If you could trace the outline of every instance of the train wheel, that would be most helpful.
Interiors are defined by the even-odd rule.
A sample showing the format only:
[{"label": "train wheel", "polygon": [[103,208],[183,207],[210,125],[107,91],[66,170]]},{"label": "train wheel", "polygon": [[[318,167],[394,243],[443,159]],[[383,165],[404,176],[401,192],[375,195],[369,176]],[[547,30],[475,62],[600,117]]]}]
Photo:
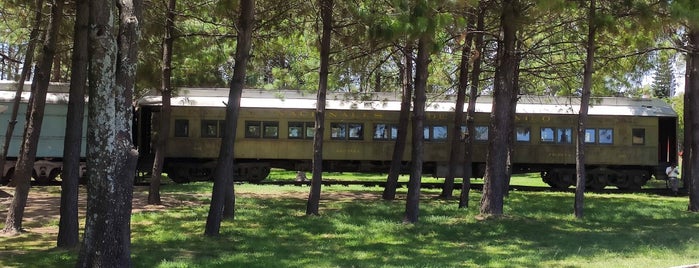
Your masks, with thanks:
[{"label": "train wheel", "polygon": [[590,189],[594,191],[598,191],[604,189],[607,185],[607,181],[608,181],[605,175],[598,174],[594,174],[592,175],[588,175],[588,179],[586,181],[586,188]]}]

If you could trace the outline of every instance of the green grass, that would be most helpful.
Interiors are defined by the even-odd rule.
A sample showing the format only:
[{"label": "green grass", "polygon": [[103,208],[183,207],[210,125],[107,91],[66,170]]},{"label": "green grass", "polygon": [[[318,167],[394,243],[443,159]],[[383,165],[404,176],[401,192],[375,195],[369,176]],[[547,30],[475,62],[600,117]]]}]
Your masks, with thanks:
[{"label": "green grass", "polygon": [[[388,174],[378,173],[343,172],[323,172],[323,180],[341,180],[364,181],[386,181]],[[533,186],[549,186],[544,183],[538,173],[529,173],[527,174],[519,174],[512,177],[511,183],[512,185]],[[290,181],[295,180],[296,175],[296,171],[288,171],[280,169],[272,169],[266,181]],[[439,183],[444,181],[444,178],[423,177],[421,181],[428,183]],[[399,175],[399,182],[407,182],[409,179],[409,175]],[[482,183],[483,179],[472,179],[471,183]],[[458,178],[454,180],[459,184],[463,179]],[[308,179],[311,179],[312,173],[306,173]]]},{"label": "green grass", "polygon": [[[560,192],[511,192],[505,202],[505,216],[500,218],[478,219],[479,191],[472,191],[470,198],[471,209],[457,209],[457,200],[442,200],[434,198],[440,191],[425,190],[420,205],[420,221],[416,224],[402,224],[406,189],[399,189],[398,200],[391,202],[378,200],[382,188],[353,186],[324,186],[320,217],[305,216],[305,201],[309,188],[305,186],[278,186],[241,184],[235,186],[238,193],[236,219],[222,223],[220,238],[207,238],[202,235],[209,206],[176,207],[164,211],[136,213],[132,218],[132,259],[136,267],[666,267],[699,262],[699,214],[686,212],[687,199],[680,197],[664,197],[641,194],[586,194],[584,221],[572,217],[573,194]],[[12,238],[0,237],[6,252],[0,254],[0,266],[21,267],[72,267],[77,256],[75,251],[52,249],[54,237],[36,236],[31,233]],[[193,183],[185,185],[165,185],[162,192],[196,200],[207,199],[211,188],[211,183]],[[193,197],[185,193],[197,192],[203,194]],[[36,240],[49,240],[39,244]]]}]

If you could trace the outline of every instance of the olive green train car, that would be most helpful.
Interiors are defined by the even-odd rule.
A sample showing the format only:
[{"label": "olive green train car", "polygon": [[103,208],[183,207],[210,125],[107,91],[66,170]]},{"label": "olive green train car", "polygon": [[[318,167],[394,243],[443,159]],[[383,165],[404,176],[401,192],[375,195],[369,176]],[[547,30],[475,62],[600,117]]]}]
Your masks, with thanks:
[{"label": "olive green train car", "polygon": [[[661,170],[669,163],[677,161],[676,132],[677,114],[663,101],[651,99],[610,98],[594,98],[589,109],[589,118],[584,134],[589,188],[602,188],[610,184],[621,188],[638,188],[653,176],[663,179]],[[243,95],[236,133],[235,151],[238,179],[255,181],[264,180],[271,168],[310,171],[313,150],[315,95],[306,95],[293,91],[268,91],[246,90]],[[326,105],[323,152],[323,171],[347,171],[388,172],[397,133],[400,106],[399,97],[391,93],[351,94],[330,93]],[[543,96],[520,96],[512,141],[515,145],[512,158],[514,173],[540,172],[544,181],[554,187],[563,188],[573,185],[575,174],[575,154],[577,111],[580,99]],[[181,182],[210,179],[219,151],[220,139],[223,135],[227,89],[187,89],[183,95],[172,99],[172,119],[166,153],[165,170],[173,180]],[[454,101],[442,98],[428,101],[423,133],[425,138],[423,172],[436,177],[446,177],[452,138],[463,139],[467,135],[464,120],[459,137],[452,137],[454,109]],[[481,97],[476,105],[473,165],[475,178],[483,176],[488,143],[489,118],[491,103],[489,97]],[[139,141],[142,154],[151,151],[149,142],[157,132],[151,129],[159,119],[159,97],[142,98],[139,109],[140,131]],[[405,171],[409,171],[411,150],[408,145],[402,159]]]}]

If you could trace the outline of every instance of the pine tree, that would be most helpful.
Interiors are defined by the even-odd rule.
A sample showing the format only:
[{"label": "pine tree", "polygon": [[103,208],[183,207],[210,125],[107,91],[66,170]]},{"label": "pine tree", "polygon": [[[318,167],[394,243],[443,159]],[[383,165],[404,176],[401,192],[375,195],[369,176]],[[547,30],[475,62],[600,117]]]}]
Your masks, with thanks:
[{"label": "pine tree", "polygon": [[673,73],[672,63],[671,60],[661,60],[657,66],[652,85],[652,90],[654,97],[661,98],[666,98],[671,97],[674,93],[674,89],[676,85],[675,79]]}]

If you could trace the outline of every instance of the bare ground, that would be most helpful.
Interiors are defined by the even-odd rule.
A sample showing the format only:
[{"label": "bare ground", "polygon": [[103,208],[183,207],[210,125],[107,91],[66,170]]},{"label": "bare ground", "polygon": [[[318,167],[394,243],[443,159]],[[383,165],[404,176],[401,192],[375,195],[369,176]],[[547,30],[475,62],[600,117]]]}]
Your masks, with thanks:
[{"label": "bare ground", "polygon": [[[60,186],[44,186],[40,187],[31,187],[23,219],[23,229],[28,232],[45,235],[58,235],[58,223],[60,212]],[[147,205],[148,191],[148,186],[135,186],[134,191],[132,209],[133,213],[145,211],[157,211],[177,207],[207,205],[202,201],[201,194],[171,193],[161,193],[161,205]],[[327,192],[322,195],[322,200],[380,200],[380,194],[369,192],[362,193],[352,192]],[[236,191],[236,196],[259,198],[291,198],[304,199],[308,198],[308,191],[296,191],[269,193],[255,193],[240,191]],[[0,187],[0,220],[4,223],[14,192],[14,188],[8,187]],[[80,223],[84,223],[86,192],[85,187],[81,186],[78,200]],[[56,224],[47,224],[53,222]]]},{"label": "bare ground", "polygon": [[[58,222],[60,213],[60,187],[52,186],[46,186],[44,187],[33,187],[30,191],[24,213],[23,220],[23,226],[25,231],[33,233],[44,234],[58,234],[58,224],[46,225],[53,221]],[[151,205],[147,204],[148,194],[148,187],[135,187],[133,199],[133,212],[150,211],[156,211],[175,207],[200,205],[200,202],[192,201],[186,201],[175,198],[175,194],[161,193],[162,205]],[[0,187],[0,220],[6,220],[8,210],[13,198],[14,192],[14,188],[8,187]],[[79,217],[83,218],[85,214],[86,198],[86,190],[81,185],[80,190],[78,203],[79,207]],[[186,200],[194,200],[192,197]]]}]

